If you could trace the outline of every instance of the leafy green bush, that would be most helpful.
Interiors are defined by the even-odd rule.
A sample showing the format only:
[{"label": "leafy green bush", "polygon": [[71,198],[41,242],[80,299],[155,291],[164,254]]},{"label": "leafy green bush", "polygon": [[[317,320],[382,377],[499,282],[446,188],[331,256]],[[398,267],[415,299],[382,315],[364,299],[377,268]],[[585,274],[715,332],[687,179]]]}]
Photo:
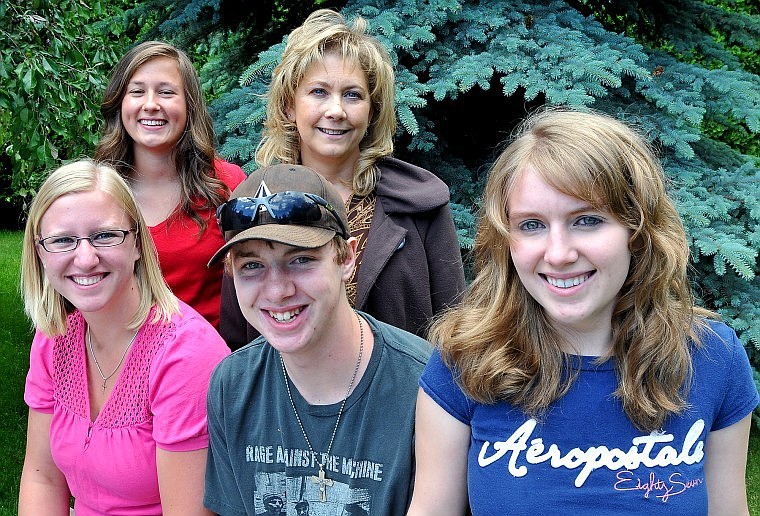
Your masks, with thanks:
[{"label": "leafy green bush", "polygon": [[119,57],[124,44],[119,23],[107,23],[119,2],[64,0],[4,0],[0,5],[0,140],[0,152],[12,169],[11,179],[0,191],[0,198],[24,202],[33,196],[46,171],[59,165],[61,161],[90,153],[98,138],[99,105],[109,71]]}]

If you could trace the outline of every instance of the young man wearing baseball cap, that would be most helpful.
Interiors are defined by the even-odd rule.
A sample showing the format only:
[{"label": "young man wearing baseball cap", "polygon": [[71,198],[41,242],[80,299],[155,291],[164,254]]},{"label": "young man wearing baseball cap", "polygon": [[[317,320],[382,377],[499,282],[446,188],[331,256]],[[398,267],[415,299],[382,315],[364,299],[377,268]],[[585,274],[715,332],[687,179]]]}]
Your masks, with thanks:
[{"label": "young man wearing baseball cap", "polygon": [[210,262],[226,257],[243,314],[262,336],[225,359],[213,373],[208,400],[210,443],[206,479],[205,505],[219,514],[257,514],[265,511],[264,500],[276,494],[286,507],[307,501],[314,514],[339,514],[347,506],[359,506],[374,515],[403,515],[409,503],[413,473],[413,430],[417,382],[431,349],[428,342],[351,308],[344,287],[353,269],[357,242],[349,236],[343,201],[327,180],[309,168],[296,165],[275,165],[252,173],[216,213],[226,242]]}]

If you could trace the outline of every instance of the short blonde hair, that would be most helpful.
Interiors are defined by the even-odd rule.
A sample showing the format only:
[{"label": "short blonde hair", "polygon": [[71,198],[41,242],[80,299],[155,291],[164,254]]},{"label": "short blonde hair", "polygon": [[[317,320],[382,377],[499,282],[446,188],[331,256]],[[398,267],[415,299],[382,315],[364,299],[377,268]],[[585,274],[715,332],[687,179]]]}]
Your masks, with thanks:
[{"label": "short blonde hair", "polygon": [[144,323],[152,306],[156,304],[155,321],[161,320],[168,322],[172,315],[179,311],[178,302],[164,281],[153,242],[130,188],[122,177],[112,167],[87,159],[67,164],[53,171],[41,186],[31,205],[22,243],[21,288],[26,312],[36,327],[49,336],[61,335],[66,332],[68,315],[76,308],[50,285],[36,249],[40,235],[41,220],[51,204],[61,197],[69,194],[99,190],[111,196],[129,218],[132,225],[136,230],[136,238],[142,255],[135,263],[135,274],[140,294],[140,306],[127,327],[135,329]]},{"label": "short blonde hair", "polygon": [[310,66],[315,63],[322,63],[326,55],[337,55],[346,62],[356,63],[367,78],[371,105],[370,119],[367,134],[360,143],[360,157],[355,167],[352,188],[358,195],[366,195],[374,189],[379,173],[375,164],[381,158],[393,153],[393,139],[396,127],[395,108],[395,77],[391,60],[386,50],[378,40],[366,33],[366,21],[358,16],[350,28],[341,14],[327,9],[321,9],[312,13],[301,26],[291,31],[281,61],[273,70],[267,98],[267,115],[264,125],[263,137],[256,154],[256,163],[262,167],[279,162],[289,164],[300,164],[300,138],[296,125],[288,119],[287,111],[293,104],[297,88]]}]

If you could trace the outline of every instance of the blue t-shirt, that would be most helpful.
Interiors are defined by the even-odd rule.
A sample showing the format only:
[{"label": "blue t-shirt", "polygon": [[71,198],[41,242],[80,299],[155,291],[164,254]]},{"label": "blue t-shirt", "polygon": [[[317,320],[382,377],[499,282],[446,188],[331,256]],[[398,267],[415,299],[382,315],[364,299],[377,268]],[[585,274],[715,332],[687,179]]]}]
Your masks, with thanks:
[{"label": "blue t-shirt", "polygon": [[663,429],[648,435],[636,429],[624,413],[619,399],[612,396],[618,384],[612,359],[597,365],[594,357],[578,357],[579,375],[568,393],[552,405],[539,422],[508,403],[480,404],[465,396],[435,350],[420,380],[420,385],[441,407],[458,420],[471,427],[471,438],[468,456],[468,491],[472,515],[519,514],[643,514],[694,515],[707,514],[707,494],[704,471],[704,449],[709,432],[730,426],[747,416],[758,403],[758,395],[746,353],[733,330],[721,323],[709,322],[716,335],[709,335],[701,348],[693,348],[693,377],[687,401],[689,406],[681,415],[668,417]]}]

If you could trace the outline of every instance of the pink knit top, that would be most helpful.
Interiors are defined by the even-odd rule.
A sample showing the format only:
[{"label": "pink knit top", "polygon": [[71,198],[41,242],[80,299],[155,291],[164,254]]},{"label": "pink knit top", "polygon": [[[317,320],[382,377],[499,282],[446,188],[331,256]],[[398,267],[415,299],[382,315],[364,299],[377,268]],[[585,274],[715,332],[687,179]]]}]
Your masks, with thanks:
[{"label": "pink knit top", "polygon": [[69,316],[67,334],[52,339],[37,331],[32,344],[29,373],[26,381],[25,400],[31,409],[52,415],[50,435],[52,457],[67,481],[75,502],[76,516],[111,514],[132,515],[162,514],[156,465],[156,447],[177,452],[201,449],[208,446],[206,411],[206,395],[210,374],[218,362],[229,353],[229,349],[210,324],[185,303],[180,302],[181,313],[174,316],[168,325],[146,322],[140,329],[109,398],[95,420],[91,421],[87,383],[85,335],[86,323],[80,312],[76,311]]}]

